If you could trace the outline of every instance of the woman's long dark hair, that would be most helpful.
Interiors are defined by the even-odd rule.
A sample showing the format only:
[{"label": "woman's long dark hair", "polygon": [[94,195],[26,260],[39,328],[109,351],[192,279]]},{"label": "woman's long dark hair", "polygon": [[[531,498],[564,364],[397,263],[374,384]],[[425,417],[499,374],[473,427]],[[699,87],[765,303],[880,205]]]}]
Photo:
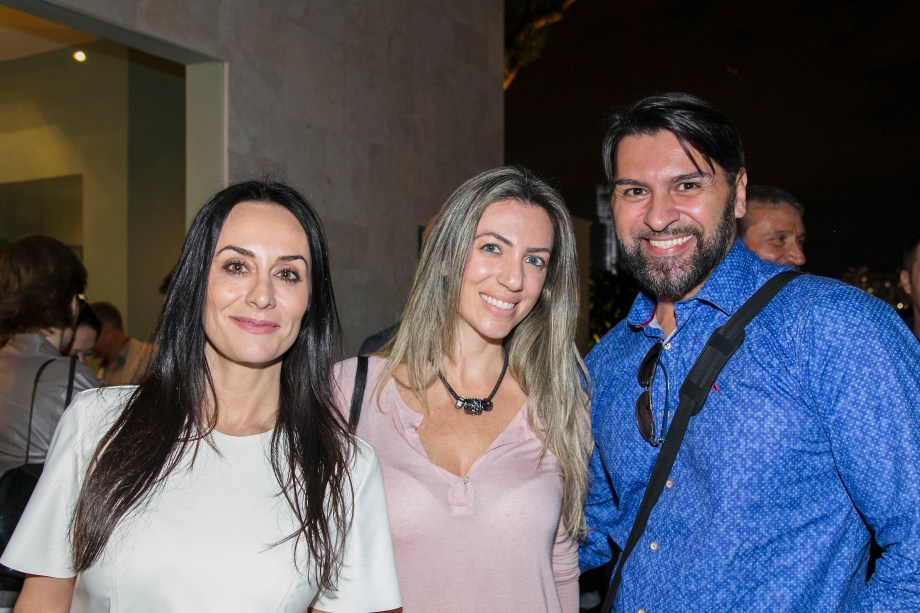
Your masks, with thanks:
[{"label": "woman's long dark hair", "polygon": [[[98,559],[118,523],[159,488],[182,461],[190,447],[199,445],[216,423],[216,396],[204,352],[206,340],[202,323],[210,266],[222,226],[235,204],[250,201],[280,205],[296,216],[306,233],[310,251],[309,305],[296,340],[282,359],[279,411],[271,443],[271,462],[281,490],[298,521],[298,529],[281,541],[295,540],[295,565],[301,537],[315,566],[313,577],[322,588],[334,589],[350,517],[348,500],[351,490],[348,468],[353,447],[350,437],[337,415],[331,390],[331,368],[341,335],[330,277],[326,241],[319,219],[304,198],[294,189],[276,182],[248,181],[232,185],[212,196],[193,221],[172,277],[154,337],[159,348],[140,385],[97,448],[76,506],[73,529],[74,569],[84,571]],[[215,406],[214,415],[205,415],[205,399],[211,397]]]}]

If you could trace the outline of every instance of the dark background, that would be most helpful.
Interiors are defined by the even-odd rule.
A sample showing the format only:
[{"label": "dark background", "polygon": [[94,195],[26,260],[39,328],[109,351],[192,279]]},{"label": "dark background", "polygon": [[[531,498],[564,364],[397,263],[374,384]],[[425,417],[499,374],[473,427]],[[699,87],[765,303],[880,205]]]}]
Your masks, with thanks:
[{"label": "dark background", "polygon": [[506,93],[506,162],[525,165],[560,189],[574,215],[596,221],[594,189],[604,181],[600,151],[606,120],[614,108],[653,91],[682,90],[704,98],[726,112],[740,131],[745,145],[749,182],[780,186],[797,196],[805,206],[807,271],[839,277],[850,268],[864,266],[876,271],[895,271],[905,242],[920,231],[917,140],[920,135],[920,3],[915,0],[857,1],[754,0],[749,2],[714,0],[578,0],[552,29],[538,61],[522,69]]}]

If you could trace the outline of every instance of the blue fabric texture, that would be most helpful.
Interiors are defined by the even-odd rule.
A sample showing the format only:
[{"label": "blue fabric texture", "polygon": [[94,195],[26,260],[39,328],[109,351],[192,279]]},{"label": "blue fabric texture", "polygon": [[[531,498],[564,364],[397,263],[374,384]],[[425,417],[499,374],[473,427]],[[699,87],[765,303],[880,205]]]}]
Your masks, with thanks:
[{"label": "blue fabric texture", "polygon": [[[920,611],[920,345],[889,306],[858,289],[828,278],[806,275],[792,280],[747,328],[746,341],[721,371],[702,411],[692,419],[668,482],[641,538],[625,566],[614,610],[681,611]],[[612,557],[611,542],[624,546],[658,451],[642,439],[634,422],[634,405],[642,390],[635,376],[643,356],[664,334],[652,325],[654,300],[640,293],[627,318],[606,335],[585,360],[592,378],[593,431],[598,443],[590,463],[590,482],[586,511],[589,533],[579,552],[582,569],[600,566]],[[659,428],[668,386],[669,412],[677,409],[678,389],[711,333],[728,319],[766,280],[785,268],[760,260],[738,241],[696,295],[675,305],[677,328],[664,347],[652,386],[653,411]],[[870,581],[865,581],[872,534],[884,551]]]}]

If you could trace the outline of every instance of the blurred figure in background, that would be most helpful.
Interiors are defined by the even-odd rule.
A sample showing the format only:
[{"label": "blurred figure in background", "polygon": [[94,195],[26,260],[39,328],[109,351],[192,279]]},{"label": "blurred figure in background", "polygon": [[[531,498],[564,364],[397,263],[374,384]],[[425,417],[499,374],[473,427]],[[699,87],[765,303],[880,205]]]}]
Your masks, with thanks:
[{"label": "blurred figure in background", "polygon": [[98,377],[108,386],[137,384],[145,370],[153,345],[128,336],[124,331],[122,316],[115,306],[107,302],[96,302],[91,305],[93,310],[102,323],[102,328],[94,348],[94,354],[102,359]]},{"label": "blurred figure in background", "polygon": [[911,239],[905,247],[902,260],[902,269],[900,273],[900,284],[905,293],[911,298],[911,314],[906,321],[916,337],[920,340],[920,233]]},{"label": "blurred figure in background", "polygon": [[[51,439],[65,406],[70,370],[70,360],[62,357],[74,337],[75,324],[87,279],[86,270],[72,250],[51,236],[29,235],[17,239],[0,248],[0,474],[20,464],[44,462]],[[77,363],[73,372],[72,394],[99,386],[99,382],[87,365]],[[26,457],[27,443],[29,448],[28,461]],[[30,430],[30,406],[32,413]]]},{"label": "blurred figure in background", "polygon": [[805,264],[806,259],[803,251],[806,235],[803,219],[805,209],[800,202],[788,192],[776,187],[756,185],[749,185],[746,190],[747,196],[747,210],[744,216],[738,220],[738,234],[749,248],[762,259],[799,268]]},{"label": "blurred figure in background", "polygon": [[94,347],[101,333],[102,323],[88,303],[83,303],[78,314],[74,336],[67,354],[76,356],[79,361],[85,364],[89,365],[93,352]]}]

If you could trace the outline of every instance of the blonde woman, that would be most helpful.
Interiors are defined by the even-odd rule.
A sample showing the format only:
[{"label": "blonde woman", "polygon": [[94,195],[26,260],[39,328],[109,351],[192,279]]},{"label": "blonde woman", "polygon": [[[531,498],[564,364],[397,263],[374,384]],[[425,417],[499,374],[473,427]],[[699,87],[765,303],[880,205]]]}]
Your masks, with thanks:
[{"label": "blonde woman", "polygon": [[[500,168],[479,174],[462,185],[443,206],[424,246],[414,284],[398,333],[378,355],[370,358],[357,435],[374,446],[382,464],[401,593],[406,613],[434,611],[578,612],[578,577],[576,537],[583,529],[582,503],[586,486],[586,461],[590,448],[583,366],[573,342],[577,315],[576,254],[570,219],[561,198],[551,187],[519,168]],[[337,365],[341,406],[350,407],[354,387],[356,359]]]}]

